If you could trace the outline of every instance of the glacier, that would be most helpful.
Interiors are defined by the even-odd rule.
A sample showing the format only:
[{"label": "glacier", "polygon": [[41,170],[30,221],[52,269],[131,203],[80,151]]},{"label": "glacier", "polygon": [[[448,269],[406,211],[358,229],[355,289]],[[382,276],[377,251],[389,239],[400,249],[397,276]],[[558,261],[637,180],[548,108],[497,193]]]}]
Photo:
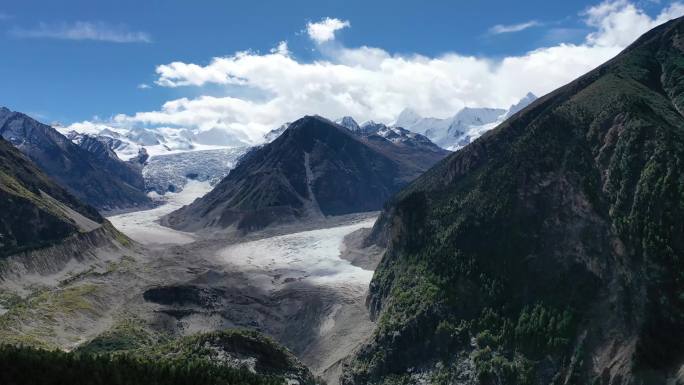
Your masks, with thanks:
[{"label": "glacier", "polygon": [[208,182],[212,186],[216,184],[227,175],[230,170],[234,167],[242,155],[246,153],[249,147],[236,147],[223,149],[186,152],[154,156],[150,158],[142,170],[147,190],[160,194],[182,191],[187,183],[192,180],[203,182]]}]

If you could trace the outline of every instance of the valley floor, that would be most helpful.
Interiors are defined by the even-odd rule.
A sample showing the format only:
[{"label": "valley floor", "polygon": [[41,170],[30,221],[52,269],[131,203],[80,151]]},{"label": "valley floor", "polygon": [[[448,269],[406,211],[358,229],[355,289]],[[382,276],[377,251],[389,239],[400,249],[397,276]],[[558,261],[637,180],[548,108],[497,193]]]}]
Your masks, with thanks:
[{"label": "valley floor", "polygon": [[[276,339],[296,354],[314,373],[323,377],[332,385],[337,382],[343,360],[371,334],[373,327],[364,304],[366,291],[374,271],[358,267],[341,258],[345,236],[360,229],[372,227],[377,214],[373,213],[330,218],[306,225],[275,229],[238,239],[234,237],[211,238],[172,230],[156,223],[159,217],[205,193],[208,186],[192,181],[181,193],[167,196],[165,204],[154,209],[118,215],[108,218],[119,230],[141,244],[120,251],[118,259],[108,250],[109,261],[103,262],[94,257],[89,263],[70,265],[72,270],[53,286],[22,288],[22,298],[10,293],[9,286],[0,287],[0,294],[13,300],[0,303],[9,309],[0,319],[0,329],[21,335],[23,340],[40,340],[44,346],[73,349],[102,333],[126,331],[133,325],[147,335],[165,338],[233,327],[256,329]],[[22,310],[12,309],[12,303],[19,303]]]},{"label": "valley floor", "polygon": [[148,246],[175,244],[184,244],[192,242],[196,239],[192,234],[171,229],[160,225],[157,221],[159,218],[185,205],[190,203],[210,191],[212,187],[209,182],[202,182],[189,180],[183,190],[178,193],[173,193],[169,192],[161,196],[156,199],[160,205],[152,209],[125,213],[108,217],[108,220],[118,229],[134,240]]}]

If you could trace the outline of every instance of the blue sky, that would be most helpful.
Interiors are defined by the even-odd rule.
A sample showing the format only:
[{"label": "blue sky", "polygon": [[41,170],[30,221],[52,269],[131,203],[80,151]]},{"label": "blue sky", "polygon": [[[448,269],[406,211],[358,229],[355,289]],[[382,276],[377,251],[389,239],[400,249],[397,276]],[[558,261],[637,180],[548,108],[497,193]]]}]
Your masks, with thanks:
[{"label": "blue sky", "polygon": [[[210,127],[214,125],[248,134],[303,113],[339,114],[348,112],[364,119],[389,120],[404,107],[411,107],[426,115],[448,115],[464,105],[505,106],[530,90],[542,94],[570,79],[561,74],[531,73],[537,68],[548,66],[549,60],[558,60],[569,67],[559,66],[559,71],[575,76],[596,65],[625,47],[620,35],[632,39],[666,17],[679,16],[684,8],[680,3],[665,1],[515,1],[154,1],[27,1],[0,2],[0,75],[3,93],[0,104],[29,113],[46,122],[58,121],[68,124],[83,121],[115,124]],[[505,80],[505,63],[528,58],[530,53],[546,49],[541,65],[533,61],[523,63],[530,76]],[[307,25],[322,22],[326,17],[344,24],[327,41],[318,41],[308,33]],[[408,84],[403,88],[392,85],[407,77],[435,84],[434,89]],[[268,65],[292,68],[292,84],[281,84],[289,72],[277,73]],[[231,80],[208,79],[206,72],[227,71]],[[269,53],[284,41],[287,49],[280,51],[288,61],[276,65],[283,58]],[[216,58],[228,58],[235,66],[207,66]],[[175,62],[185,64],[162,75],[158,68]],[[186,101],[170,113],[162,105],[176,101]],[[286,108],[289,99],[302,99],[302,107]],[[584,55],[588,59],[580,63],[562,55]],[[249,51],[248,60],[236,58],[236,52]],[[189,115],[208,115],[212,118],[177,116],[179,112]],[[325,83],[321,78],[339,76],[336,82]],[[307,65],[318,61],[329,64],[324,68]],[[576,51],[564,53],[568,44]],[[482,78],[497,75],[480,85]],[[537,80],[548,74],[548,83]]]}]

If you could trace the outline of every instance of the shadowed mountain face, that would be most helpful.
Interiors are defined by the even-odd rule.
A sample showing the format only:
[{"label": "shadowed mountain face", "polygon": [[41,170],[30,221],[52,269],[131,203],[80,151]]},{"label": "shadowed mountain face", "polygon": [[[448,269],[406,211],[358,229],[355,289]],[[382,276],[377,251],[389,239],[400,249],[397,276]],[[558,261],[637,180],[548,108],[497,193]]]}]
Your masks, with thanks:
[{"label": "shadowed mountain face", "polygon": [[577,80],[540,99],[470,145],[446,158],[393,198],[377,222],[371,239],[388,247],[372,280],[368,301],[372,314],[379,321],[375,335],[350,364],[344,380],[347,384],[385,384],[426,382],[476,384],[662,384],[684,382],[684,77],[684,20],[676,19],[649,32],[614,59]]},{"label": "shadowed mountain face", "polygon": [[87,232],[99,227],[103,219],[94,208],[83,204],[65,190],[54,183],[28,159],[9,143],[0,137],[0,257],[53,244],[77,232]]},{"label": "shadowed mountain face", "polygon": [[144,182],[140,170],[136,165],[119,160],[113,152],[93,141],[82,147],[74,143],[51,127],[43,124],[23,114],[0,107],[0,135],[20,150],[54,180],[80,199],[102,210],[120,209],[146,205],[150,202],[144,191]]},{"label": "shadowed mountain face", "polygon": [[438,148],[428,151],[422,148],[414,150],[407,146],[396,144],[379,136],[357,136],[345,128],[323,118],[307,116],[291,124],[287,130],[274,141],[247,154],[237,167],[206,196],[166,217],[165,222],[178,229],[195,230],[206,227],[223,228],[233,226],[245,231],[264,227],[272,223],[282,223],[305,218],[320,218],[324,216],[379,210],[388,198],[448,153]]}]

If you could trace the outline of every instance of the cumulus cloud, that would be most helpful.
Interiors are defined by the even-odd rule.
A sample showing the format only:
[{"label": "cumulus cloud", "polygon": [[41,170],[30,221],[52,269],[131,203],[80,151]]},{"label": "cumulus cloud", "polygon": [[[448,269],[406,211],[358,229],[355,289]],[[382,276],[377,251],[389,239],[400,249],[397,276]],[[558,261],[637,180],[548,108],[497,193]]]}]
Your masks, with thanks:
[{"label": "cumulus cloud", "polygon": [[602,46],[625,46],[631,43],[643,33],[648,30],[671,19],[684,15],[684,5],[680,2],[675,2],[663,9],[657,17],[652,18],[634,4],[624,0],[617,0],[613,1],[606,1],[596,6],[588,8],[584,13],[587,18],[587,25],[598,29],[587,36],[587,43]]},{"label": "cumulus cloud", "polygon": [[151,42],[151,37],[146,32],[130,31],[125,25],[120,25],[116,26],[101,22],[91,22],[79,21],[74,23],[40,23],[36,27],[27,29],[21,28],[15,28],[10,31],[10,34],[19,38],[45,38],[69,40],[91,40],[118,43],[147,43]]},{"label": "cumulus cloud", "polygon": [[[392,55],[377,48],[342,49],[331,60],[302,63],[288,53],[274,52],[263,55],[244,51],[228,57],[214,58],[206,67],[180,61],[157,67],[159,85],[171,87],[188,86],[203,86],[211,83],[247,87],[260,90],[271,97],[265,102],[249,102],[249,108],[253,113],[266,109],[269,113],[257,114],[256,119],[281,116],[282,121],[294,119],[301,115],[317,113],[327,116],[353,115],[361,119],[390,121],[407,105],[424,113],[439,116],[447,116],[466,105],[475,106],[502,106],[510,104],[529,91],[542,94],[605,61],[616,53],[616,48],[599,49],[583,46],[561,45],[498,61],[475,57],[450,54],[437,57]],[[223,98],[227,115],[234,113],[235,98]],[[221,103],[214,98],[211,103]],[[266,126],[274,126],[266,120]]]},{"label": "cumulus cloud", "polygon": [[489,34],[500,34],[518,32],[534,27],[542,25],[541,23],[535,20],[530,21],[516,24],[506,25],[499,24],[494,26],[489,29]]},{"label": "cumulus cloud", "polygon": [[327,17],[316,23],[311,22],[307,23],[306,30],[309,37],[318,44],[333,40],[334,40],[336,31],[345,28],[350,27],[350,22],[346,20],[342,20],[335,18]]},{"label": "cumulus cloud", "polygon": [[684,14],[682,3],[669,4],[655,17],[650,17],[632,3],[620,0],[601,3],[580,13],[590,31],[581,44],[562,43],[537,49],[520,55],[496,59],[450,53],[432,57],[420,55],[397,55],[376,47],[331,47],[322,59],[312,62],[299,60],[282,41],[268,53],[246,51],[212,59],[206,66],[178,61],[156,67],[158,85],[166,87],[200,87],[212,84],[226,86],[226,96],[205,96],[172,100],[164,104],[159,110],[116,116],[111,122],[118,125],[175,126],[204,130],[220,128],[248,142],[258,142],[266,131],[307,114],[318,114],[333,118],[349,114],[360,120],[393,121],[402,109],[409,107],[426,116],[449,117],[464,106],[481,107],[507,107],[530,91],[537,95],[543,95],[583,74],[611,58],[642,33],[661,22]]}]

